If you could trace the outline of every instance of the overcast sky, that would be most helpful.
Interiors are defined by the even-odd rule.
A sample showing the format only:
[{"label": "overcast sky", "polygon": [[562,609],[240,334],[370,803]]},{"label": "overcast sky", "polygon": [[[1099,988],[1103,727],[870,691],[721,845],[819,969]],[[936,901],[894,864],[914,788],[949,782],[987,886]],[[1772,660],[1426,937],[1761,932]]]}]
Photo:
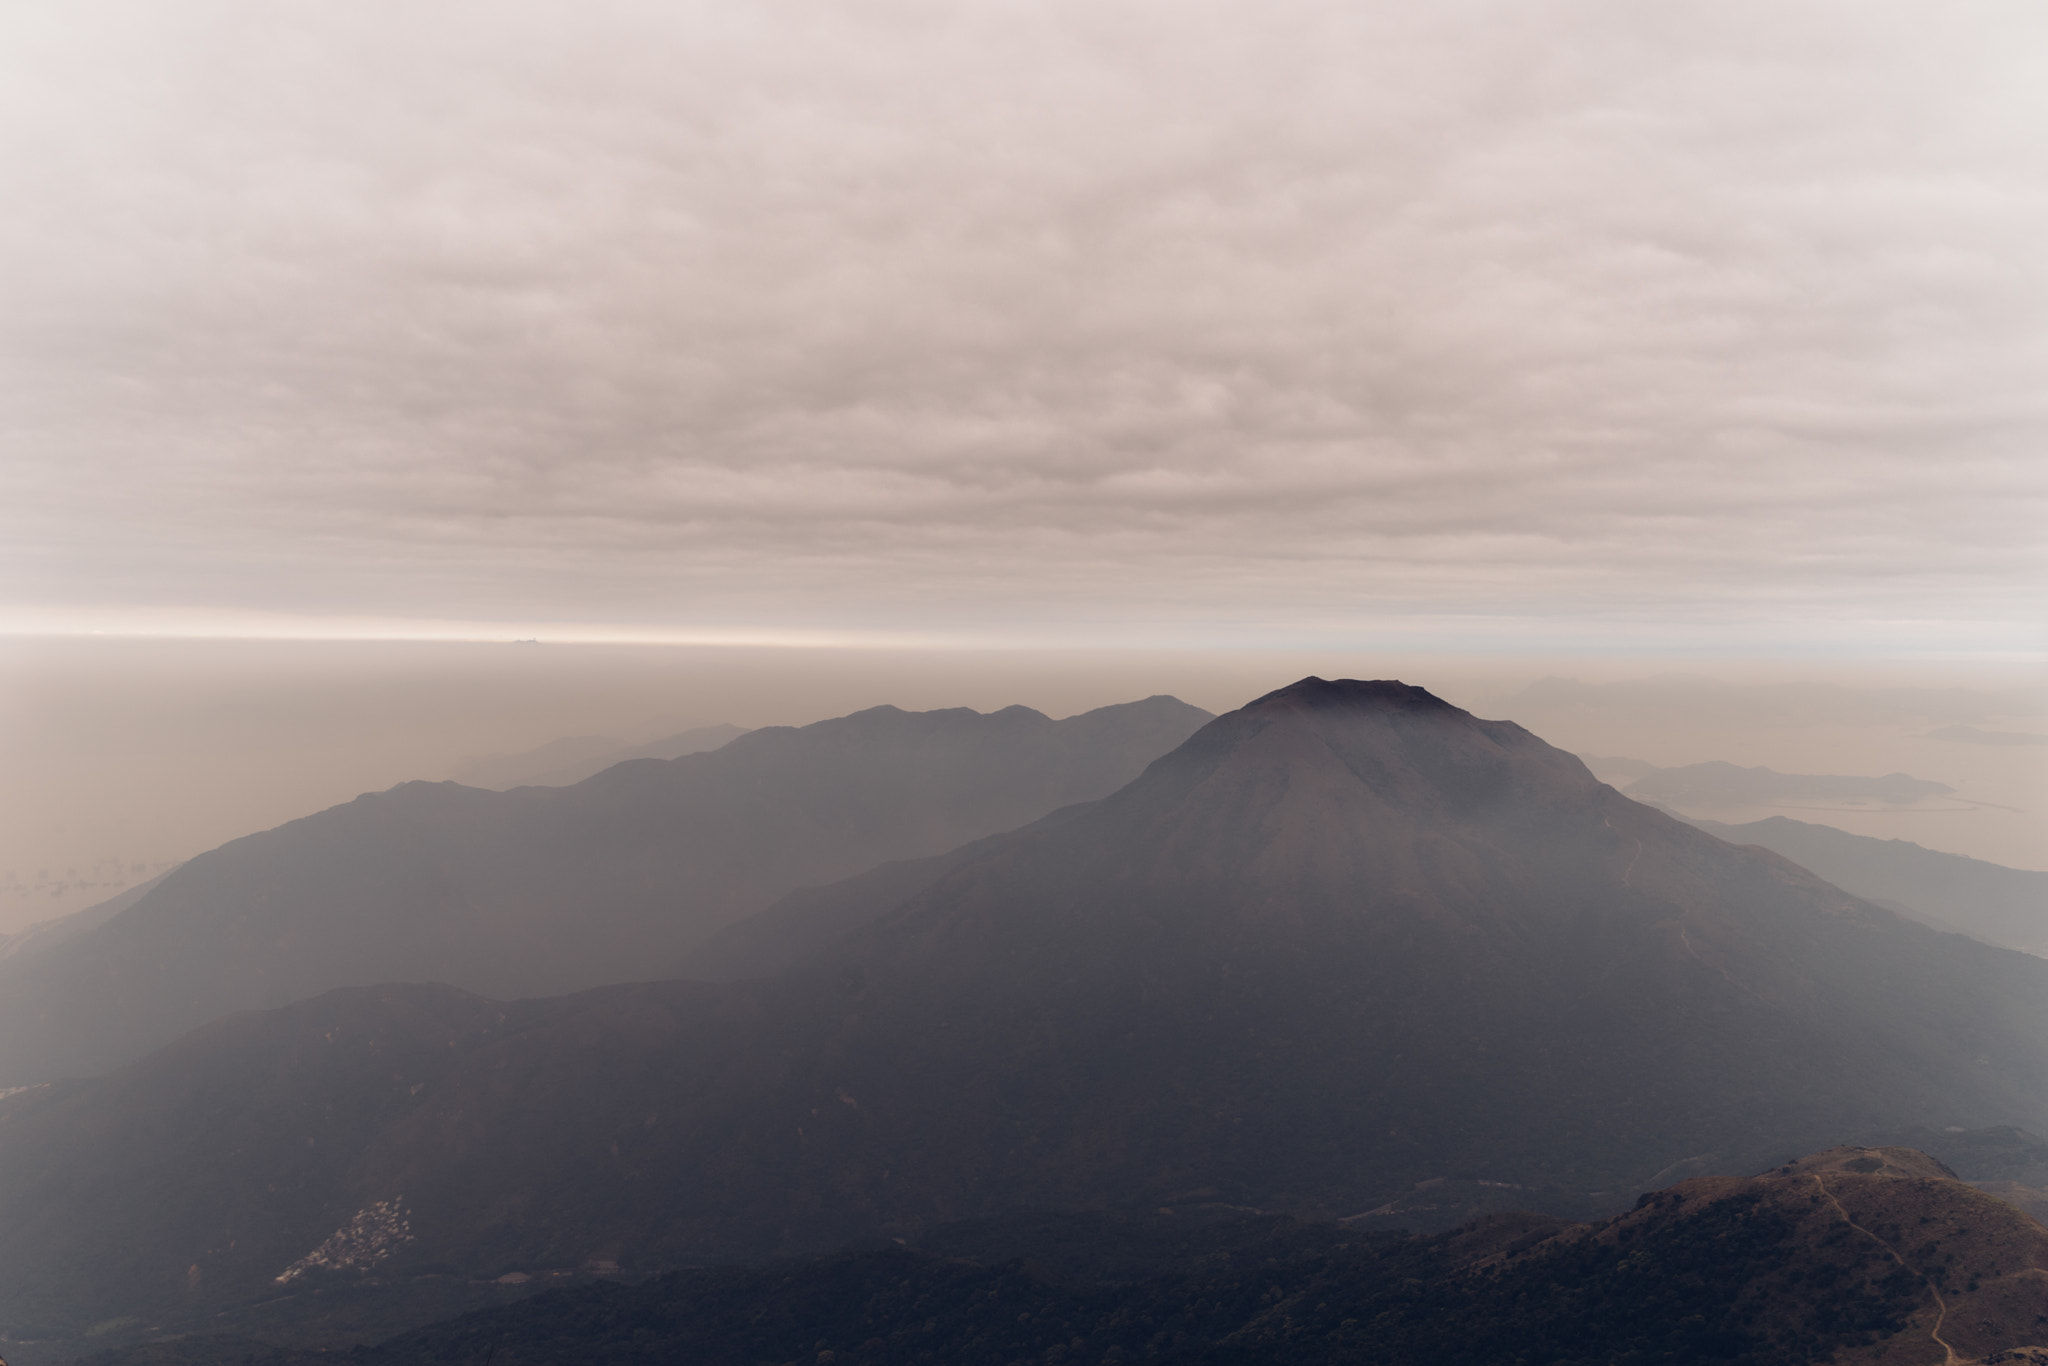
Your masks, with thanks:
[{"label": "overcast sky", "polygon": [[808,3],[71,0],[0,8],[0,629],[266,631],[1005,643],[1317,643],[2041,653],[2048,522],[2048,6],[1724,0],[1712,4],[1137,0]]}]

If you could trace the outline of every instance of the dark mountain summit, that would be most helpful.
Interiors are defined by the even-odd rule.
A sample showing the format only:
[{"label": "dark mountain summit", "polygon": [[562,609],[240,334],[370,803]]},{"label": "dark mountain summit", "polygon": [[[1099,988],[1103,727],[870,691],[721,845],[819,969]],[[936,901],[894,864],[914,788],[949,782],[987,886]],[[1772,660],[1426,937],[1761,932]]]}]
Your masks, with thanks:
[{"label": "dark mountain summit", "polygon": [[0,1087],[104,1071],[230,1010],[275,1006],[345,985],[433,979],[500,996],[541,995],[666,975],[698,941],[795,888],[842,878],[886,861],[931,855],[1117,789],[1210,717],[1166,696],[1055,721],[1027,708],[909,713],[887,706],[797,729],[779,726],[745,734],[712,752],[624,763],[572,787],[489,792],[450,784],[408,783],[235,842],[190,861],[104,924],[44,951],[0,962]]},{"label": "dark mountain summit", "polygon": [[1415,1179],[1461,1172],[1518,1184],[1601,1190],[1643,1181],[1680,1159],[1809,1146],[1914,1113],[1932,1124],[2036,1123],[2048,1114],[2048,974],[2040,964],[1927,932],[1760,851],[1732,848],[1596,783],[1577,761],[1507,722],[1486,722],[1401,684],[1304,681],[1214,722],[1130,786],[1078,817],[957,870],[838,952],[837,972],[859,971],[874,1011],[947,1019],[948,1032],[896,1040],[937,1070],[971,1033],[984,1105],[923,1116],[973,1146],[967,1113],[1059,1112],[1058,1124],[1022,1121],[1033,1141],[1009,1151],[999,1184],[1054,1204],[1085,1199],[1107,1172],[1122,1189],[1214,1186],[1235,1203],[1338,1209],[1364,1193],[1358,1172]]},{"label": "dark mountain summit", "polygon": [[1237,1206],[1314,1215],[1365,1216],[1421,1182],[1466,1182],[1560,1214],[1601,1213],[1678,1174],[1759,1168],[1798,1151],[1903,1128],[2048,1123],[2048,963],[1906,922],[1760,850],[1733,847],[1624,797],[1515,724],[1478,720],[1415,687],[1307,679],[1213,722],[1108,799],[988,844],[880,918],[781,977],[737,984],[645,984],[501,1006],[429,987],[355,992],[223,1023],[100,1085],[0,1103],[0,1286],[19,1303],[72,1294],[93,1312],[254,1292],[377,1206],[402,1199],[409,1235],[389,1266],[568,1268],[598,1258],[630,1268],[824,1248],[853,1235],[1023,1209]]}]

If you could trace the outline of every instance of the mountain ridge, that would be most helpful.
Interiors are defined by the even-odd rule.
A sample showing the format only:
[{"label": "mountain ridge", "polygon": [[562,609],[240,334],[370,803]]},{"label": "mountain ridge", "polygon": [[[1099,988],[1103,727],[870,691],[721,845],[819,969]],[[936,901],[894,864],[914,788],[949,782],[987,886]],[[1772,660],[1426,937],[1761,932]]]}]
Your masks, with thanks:
[{"label": "mountain ridge", "polygon": [[748,732],[748,728],[721,723],[691,728],[653,741],[636,744],[616,737],[585,735],[564,737],[523,752],[462,759],[450,771],[448,777],[464,785],[502,791],[521,786],[567,786],[587,779],[618,763],[638,758],[670,759],[717,748]]},{"label": "mountain ridge", "polygon": [[1734,844],[1752,844],[1771,849],[1853,894],[1897,910],[1937,928],[1970,934],[1992,944],[2048,956],[2048,872],[2024,870],[1932,849],[1901,839],[1880,839],[1779,816],[1735,825],[1681,815],[1682,820]]},{"label": "mountain ridge", "polygon": [[985,715],[963,708],[916,714],[882,707],[806,727],[760,729],[703,754],[625,762],[573,787],[490,792],[449,783],[407,783],[229,843],[189,861],[105,924],[0,968],[0,1087],[105,1071],[226,1010],[280,1005],[341,985],[438,978],[497,996],[545,995],[661,974],[710,933],[800,886],[842,878],[887,860],[937,854],[1117,787],[1208,718],[1208,713],[1163,696],[1055,721],[1021,706]]},{"label": "mountain ridge", "polygon": [[19,1244],[0,1248],[0,1308],[82,1296],[74,1314],[251,1293],[378,1203],[404,1195],[414,1257],[463,1268],[612,1261],[637,1269],[821,1250],[855,1237],[1023,1210],[1232,1204],[1305,1216],[1352,1216],[1438,1178],[1490,1182],[1561,1214],[1604,1214],[1678,1161],[1753,1168],[1865,1133],[2048,1123],[2048,963],[1914,925],[1762,850],[1737,848],[1624,797],[1519,725],[1478,719],[1407,685],[1306,680],[1211,722],[1116,792],[1062,820],[996,839],[889,913],[784,976],[729,984],[645,983],[504,1004],[425,987],[365,989],[223,1024],[116,1076],[68,1094],[0,1100],[0,1212]]}]

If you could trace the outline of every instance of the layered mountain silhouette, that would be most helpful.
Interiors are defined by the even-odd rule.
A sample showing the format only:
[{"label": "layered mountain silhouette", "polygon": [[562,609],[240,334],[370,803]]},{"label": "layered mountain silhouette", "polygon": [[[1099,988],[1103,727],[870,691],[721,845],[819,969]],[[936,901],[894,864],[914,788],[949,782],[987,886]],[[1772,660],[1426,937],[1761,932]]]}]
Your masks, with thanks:
[{"label": "layered mountain silhouette", "polygon": [[448,775],[464,785],[503,791],[520,786],[565,786],[580,782],[619,763],[641,758],[670,759],[717,749],[748,731],[728,723],[693,728],[645,744],[633,744],[613,736],[567,736],[524,752],[463,760]]},{"label": "layered mountain silhouette", "polygon": [[219,1023],[104,1081],[0,1099],[0,1290],[7,1312],[74,1322],[248,1297],[359,1227],[390,1227],[385,1272],[435,1265],[477,1275],[613,1262],[628,1270],[828,1248],[848,1237],[1025,1209],[1238,1207],[1348,1218],[1439,1178],[1493,1183],[1557,1214],[1611,1211],[1676,1170],[1752,1170],[1828,1144],[1898,1129],[2048,1124],[2048,962],[1912,924],[1760,849],[1735,847],[1624,797],[1515,724],[1478,720],[1415,687],[1308,679],[1212,722],[1109,798],[976,851],[889,912],[778,977],[740,983],[646,983],[506,1005],[437,986],[357,990]]},{"label": "layered mountain silhouette", "polygon": [[[725,982],[772,976],[795,967],[893,911],[948,873],[988,853],[1014,837],[1008,833],[974,841],[941,855],[921,859],[892,861],[842,881],[792,892],[769,907],[724,928],[686,954],[676,966],[675,977],[701,981]],[[1055,811],[1018,834],[1045,829],[1078,817],[1094,803],[1078,803]]]},{"label": "layered mountain silhouette", "polygon": [[279,1005],[343,985],[432,979],[499,996],[539,995],[666,975],[705,937],[795,888],[839,879],[886,861],[931,855],[1117,789],[1210,717],[1172,698],[1157,697],[1056,721],[1022,706],[986,715],[963,709],[911,714],[887,706],[803,727],[752,731],[711,752],[625,763],[572,787],[489,792],[448,783],[407,783],[197,856],[100,924],[0,962],[0,1088],[105,1071],[231,1010]]},{"label": "layered mountain silhouette", "polygon": [[1879,777],[1785,774],[1763,767],[1742,767],[1719,760],[1671,768],[1658,768],[1632,781],[1626,790],[1636,798],[1684,807],[1725,808],[1792,802],[1832,801],[1865,804],[1907,805],[1928,798],[1953,794],[1954,787],[1896,772]]},{"label": "layered mountain silhouette", "polygon": [[2005,747],[2019,746],[2048,745],[2048,736],[2032,732],[1990,731],[1967,725],[1949,725],[1929,732],[1920,738],[1960,743]]},{"label": "layered mountain silhouette", "polygon": [[[1769,849],[1853,895],[1939,929],[1967,934],[1995,945],[2048,957],[2048,872],[2023,870],[1925,848],[1905,840],[1870,837],[1778,816],[1736,825],[1671,812],[1680,820],[1728,842]],[[727,927],[684,957],[677,976],[723,981],[768,975],[792,966],[889,911],[951,869],[985,851],[980,842],[932,858],[891,863],[841,883],[801,889],[774,906]],[[1595,774],[1629,765],[1635,761],[1587,758]],[[1065,820],[1083,809],[1077,805],[1046,819]]]},{"label": "layered mountain silhouette", "polygon": [[87,934],[123,912],[154,890],[168,874],[161,874],[93,905],[32,924],[18,931],[0,936],[0,973],[12,968],[11,960],[28,960],[40,957],[60,944]]},{"label": "layered mountain silhouette", "polygon": [[1775,817],[1736,825],[1686,817],[1689,823],[1732,843],[1758,845],[1780,854],[1855,895],[1892,908],[1938,928],[1964,933],[2003,946],[2048,956],[2048,872],[2014,869],[1977,859],[1928,849],[1909,841],[1859,836],[1827,826]]}]

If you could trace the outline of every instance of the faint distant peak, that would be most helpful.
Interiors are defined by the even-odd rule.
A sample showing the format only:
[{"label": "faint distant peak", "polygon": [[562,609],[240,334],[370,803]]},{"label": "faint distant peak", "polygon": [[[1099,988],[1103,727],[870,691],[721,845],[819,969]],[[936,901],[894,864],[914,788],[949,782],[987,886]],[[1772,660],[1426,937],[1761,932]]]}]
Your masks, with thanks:
[{"label": "faint distant peak", "polygon": [[1625,719],[1662,724],[1675,720],[1755,727],[1871,725],[1943,726],[1932,737],[1971,743],[2016,743],[2004,740],[1977,740],[1969,734],[1980,723],[1997,718],[2039,715],[2048,708],[2037,690],[1977,691],[1963,688],[1859,687],[1824,681],[1737,681],[1694,674],[1670,673],[1598,683],[1553,674],[1535,680],[1501,704],[1506,714],[1527,720],[1598,713],[1605,720]]},{"label": "faint distant peak", "polygon": [[1153,694],[1146,698],[1094,708],[1064,719],[1071,720],[1086,716],[1112,716],[1142,713],[1199,714],[1206,716],[1213,714],[1169,694]]},{"label": "faint distant peak", "polygon": [[748,728],[726,723],[697,727],[677,733],[639,747],[637,757],[671,759],[690,754],[714,750],[749,732]]},{"label": "faint distant peak", "polygon": [[1784,774],[1766,767],[1743,767],[1723,761],[1710,761],[1679,767],[1658,769],[1637,779],[1626,790],[1631,797],[1654,799],[1678,807],[1726,808],[1769,805],[1775,802],[1829,800],[1904,806],[1923,799],[1951,795],[1955,790],[1949,785],[1896,772],[1876,777],[1845,775]]},{"label": "faint distant peak", "polygon": [[614,752],[629,747],[623,739],[608,736],[583,735],[560,738],[515,754],[465,758],[452,767],[449,777],[468,786],[493,788],[531,781],[531,775]]},{"label": "faint distant peak", "polygon": [[716,749],[747,732],[745,728],[726,723],[693,728],[646,744],[631,744],[617,737],[591,736],[566,737],[520,753],[464,761],[451,772],[454,780],[468,786],[504,791],[519,786],[568,786],[580,782],[616,764],[639,758],[671,759]]},{"label": "faint distant peak", "polygon": [[1215,718],[1213,713],[1163,693],[1139,700],[1099,707],[1064,718],[1056,724],[1066,730],[1080,734],[1100,733],[1114,734],[1135,728],[1159,733],[1190,734]]},{"label": "faint distant peak", "polygon": [[1659,766],[1642,760],[1623,756],[1599,755],[1582,753],[1577,756],[1601,781],[1620,786],[1648,776],[1659,771]]},{"label": "faint distant peak", "polygon": [[1175,722],[1188,718],[1213,719],[1213,714],[1166,694],[1094,708],[1056,721],[1041,710],[1015,703],[985,713],[966,706],[915,711],[884,704],[795,728],[801,730],[856,729],[880,725],[893,729],[964,725],[1010,727],[1048,727],[1088,729],[1093,722],[1124,726],[1136,718],[1147,717]]},{"label": "faint distant peak", "polygon": [[792,728],[797,731],[824,734],[836,732],[870,732],[891,734],[963,727],[984,727],[991,723],[1001,726],[1039,726],[1052,724],[1051,719],[1036,709],[1014,704],[986,714],[966,706],[927,709],[922,711],[909,710],[890,704],[882,704]]},{"label": "faint distant peak", "polygon": [[1990,746],[2023,746],[2048,745],[2048,735],[2007,731],[1989,731],[1968,725],[1958,724],[1944,727],[1928,732],[1918,738]]}]

